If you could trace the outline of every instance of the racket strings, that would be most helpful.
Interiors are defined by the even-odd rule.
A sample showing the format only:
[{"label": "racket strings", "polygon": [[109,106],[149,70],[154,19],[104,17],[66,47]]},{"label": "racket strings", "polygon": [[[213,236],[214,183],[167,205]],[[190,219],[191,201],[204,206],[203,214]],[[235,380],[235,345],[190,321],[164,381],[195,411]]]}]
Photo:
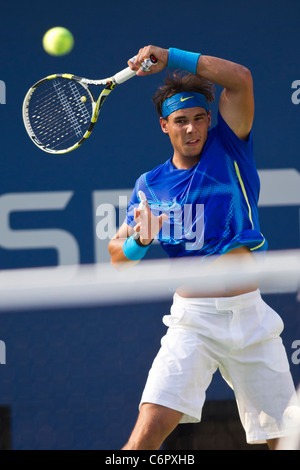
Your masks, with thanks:
[{"label": "racket strings", "polygon": [[[56,81],[53,82],[56,94],[59,99],[60,103],[57,103],[56,97],[53,92],[49,97],[49,99],[44,102],[44,107],[39,103],[43,112],[38,119],[40,124],[39,128],[45,133],[45,135],[53,139],[54,144],[67,136],[68,137],[64,141],[72,138],[74,132],[77,139],[83,136],[85,129],[82,129],[82,124],[89,124],[90,120],[90,115],[89,115],[85,105],[80,101],[81,97],[78,91],[77,92],[76,97],[74,93],[75,85],[71,82],[65,85],[64,88],[69,85],[73,95],[74,100],[70,101],[73,96],[69,97],[66,92]],[[81,113],[76,111],[79,103]],[[48,120],[51,125],[51,127],[48,127]],[[84,110],[83,117],[82,114],[82,110]]]},{"label": "racket strings", "polygon": [[93,111],[93,102],[87,90],[77,82],[67,79],[61,78],[57,78],[43,83],[39,86],[33,94],[30,103],[28,115],[32,129],[40,143],[48,149],[59,150],[65,149],[75,144],[82,138],[89,127],[91,122]]}]

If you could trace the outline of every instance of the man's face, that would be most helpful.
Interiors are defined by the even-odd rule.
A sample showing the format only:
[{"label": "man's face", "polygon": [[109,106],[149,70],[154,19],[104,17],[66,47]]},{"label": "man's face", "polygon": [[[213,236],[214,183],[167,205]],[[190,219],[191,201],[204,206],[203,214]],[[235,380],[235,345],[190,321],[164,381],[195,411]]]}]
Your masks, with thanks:
[{"label": "man's face", "polygon": [[207,138],[209,128],[211,124],[211,113],[200,107],[181,109],[170,114],[167,119],[160,118],[160,121],[163,132],[169,135],[172,144],[174,149],[174,159],[192,159],[199,158]]}]

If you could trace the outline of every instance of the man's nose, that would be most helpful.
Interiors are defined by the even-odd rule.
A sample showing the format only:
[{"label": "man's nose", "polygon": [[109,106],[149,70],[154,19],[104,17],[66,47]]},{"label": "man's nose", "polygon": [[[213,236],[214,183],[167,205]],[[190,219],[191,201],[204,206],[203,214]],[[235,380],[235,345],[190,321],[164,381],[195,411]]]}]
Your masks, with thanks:
[{"label": "man's nose", "polygon": [[187,133],[192,133],[194,130],[194,126],[192,122],[191,122],[187,124],[187,128],[186,129]]}]

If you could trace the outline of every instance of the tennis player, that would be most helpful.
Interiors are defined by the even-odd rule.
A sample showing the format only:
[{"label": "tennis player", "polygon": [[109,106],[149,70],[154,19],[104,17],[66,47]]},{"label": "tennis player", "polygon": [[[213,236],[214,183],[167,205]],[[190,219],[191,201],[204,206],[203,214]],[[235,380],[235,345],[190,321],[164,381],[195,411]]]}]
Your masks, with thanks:
[{"label": "tennis player", "polygon": [[[169,138],[173,148],[172,156],[164,163],[142,175],[136,182],[127,212],[127,218],[109,245],[112,264],[125,267],[139,262],[145,255],[155,237],[171,258],[192,257],[198,262],[216,254],[218,263],[238,254],[243,262],[252,262],[255,251],[267,250],[267,242],[260,230],[257,205],[259,194],[259,180],[253,157],[252,127],[254,114],[253,82],[250,71],[243,66],[222,59],[184,51],[174,48],[164,49],[148,45],[139,51],[134,63],[127,63],[141,76],[146,74],[138,69],[143,61],[152,54],[159,60],[149,73],[158,73],[166,67],[186,73],[173,73],[157,91],[153,99],[160,118],[161,129]],[[280,317],[262,299],[256,284],[240,289],[226,290],[221,284],[214,294],[204,295],[183,286],[178,287],[175,293],[170,315],[164,316],[163,321],[168,328],[160,349],[152,365],[142,397],[137,422],[124,449],[159,449],[163,442],[179,423],[200,422],[206,392],[215,371],[219,369],[224,379],[234,390],[240,415],[248,443],[268,443],[270,449],[276,448],[276,440],[285,435],[284,416],[298,403],[286,353],[280,337],[284,325]],[[214,98],[214,84],[222,86],[216,126],[211,128],[210,104]]]}]

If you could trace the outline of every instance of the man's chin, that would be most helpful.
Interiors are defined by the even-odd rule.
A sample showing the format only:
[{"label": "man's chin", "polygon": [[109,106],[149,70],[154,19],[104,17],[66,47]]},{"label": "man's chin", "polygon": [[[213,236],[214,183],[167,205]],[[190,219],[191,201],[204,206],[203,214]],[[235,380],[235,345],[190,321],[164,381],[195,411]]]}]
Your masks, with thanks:
[{"label": "man's chin", "polygon": [[188,159],[195,159],[200,158],[200,157],[202,150],[202,148],[200,151],[194,152],[190,152],[185,154],[184,157]]}]

